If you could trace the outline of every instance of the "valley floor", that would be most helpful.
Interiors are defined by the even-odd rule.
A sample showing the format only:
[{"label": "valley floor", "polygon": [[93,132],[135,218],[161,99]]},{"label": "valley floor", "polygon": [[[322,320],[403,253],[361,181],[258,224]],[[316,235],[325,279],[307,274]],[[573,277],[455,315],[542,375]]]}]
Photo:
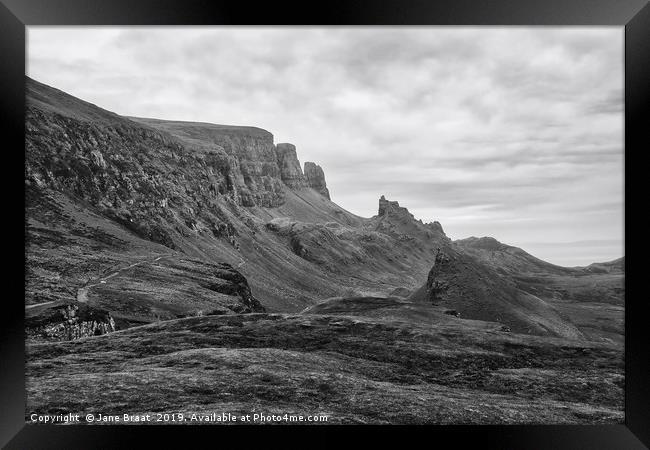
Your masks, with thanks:
[{"label": "valley floor", "polygon": [[196,317],[165,321],[98,336],[71,341],[28,344],[26,375],[27,402],[26,421],[33,414],[126,414],[181,413],[187,418],[194,414],[276,414],[327,415],[327,423],[460,424],[533,423],[623,423],[623,354],[620,347],[501,332],[463,325],[464,321],[416,324],[398,320],[344,315],[304,314],[261,314]]}]

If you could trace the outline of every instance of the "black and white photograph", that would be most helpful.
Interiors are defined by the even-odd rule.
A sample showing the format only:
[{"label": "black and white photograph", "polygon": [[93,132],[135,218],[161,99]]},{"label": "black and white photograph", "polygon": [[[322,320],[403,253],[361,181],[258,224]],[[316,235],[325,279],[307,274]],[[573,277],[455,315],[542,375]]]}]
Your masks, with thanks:
[{"label": "black and white photograph", "polygon": [[25,420],[26,424],[129,425],[362,425],[366,424],[491,425],[624,424],[625,416],[624,27],[618,26],[52,26],[26,26],[25,111]]}]

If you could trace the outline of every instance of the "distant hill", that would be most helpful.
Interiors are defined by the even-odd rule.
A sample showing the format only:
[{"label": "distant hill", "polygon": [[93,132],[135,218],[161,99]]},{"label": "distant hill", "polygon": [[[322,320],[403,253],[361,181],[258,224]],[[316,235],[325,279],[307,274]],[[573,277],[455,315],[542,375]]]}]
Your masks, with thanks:
[{"label": "distant hill", "polygon": [[491,237],[472,237],[454,241],[461,248],[502,273],[541,272],[566,275],[576,273],[575,269],[555,265],[544,261],[533,256],[520,248],[504,244]]},{"label": "distant hill", "polygon": [[453,241],[465,251],[473,255],[503,272],[519,273],[536,271],[561,275],[580,274],[586,271],[594,272],[599,270],[604,272],[619,271],[624,271],[624,257],[609,262],[595,263],[585,267],[565,267],[552,264],[535,257],[520,248],[502,243],[492,237],[471,237]]},{"label": "distant hill", "polygon": [[471,238],[454,241],[454,245],[474,257],[483,264],[492,268],[503,277],[515,284],[519,290],[542,299],[564,317],[569,318],[582,332],[588,339],[623,342],[624,258],[602,263],[594,263],[585,267],[562,267],[545,262],[529,254],[522,249],[504,244],[491,237]]},{"label": "distant hill", "polygon": [[583,269],[588,272],[597,273],[623,273],[625,270],[625,259],[626,258],[622,257],[611,261],[591,264]]}]

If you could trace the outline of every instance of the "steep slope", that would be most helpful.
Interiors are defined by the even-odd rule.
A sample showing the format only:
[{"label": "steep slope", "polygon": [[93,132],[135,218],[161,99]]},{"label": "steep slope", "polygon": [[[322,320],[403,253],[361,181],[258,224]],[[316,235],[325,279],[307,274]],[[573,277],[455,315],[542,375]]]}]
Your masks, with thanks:
[{"label": "steep slope", "polygon": [[[244,177],[239,160],[234,160],[219,146],[202,144],[189,147],[172,135],[138,124],[27,78],[26,145],[26,163],[25,167],[28,275],[26,282],[26,303],[39,303],[57,300],[74,301],[78,289],[113,269],[144,261],[152,261],[162,255],[183,255],[209,261],[221,261],[240,266],[242,259],[237,237],[243,233],[249,240],[255,233],[254,217],[246,214],[241,205],[249,199],[265,204],[273,192],[262,187],[256,191],[237,190],[236,180]],[[271,136],[268,132],[258,131],[264,140]],[[253,143],[250,150],[254,157],[257,147]],[[286,188],[283,184],[278,192],[284,194]],[[133,298],[133,303],[138,305],[142,300]],[[196,250],[204,246],[209,252]],[[287,283],[280,278],[275,284]]]},{"label": "steep slope", "polygon": [[[32,270],[27,287],[28,302],[37,294],[43,302],[56,292],[65,291],[65,299],[74,298],[76,289],[113,268],[171,253],[209,262],[227,262],[243,273],[264,306],[277,311],[299,311],[321,299],[349,292],[379,294],[403,287],[414,289],[427,274],[436,238],[447,238],[438,230],[391,212],[367,220],[350,213],[329,200],[324,178],[316,165],[306,164],[308,175],[302,173],[294,145],[273,143],[272,134],[257,128],[121,117],[27,78],[26,145],[25,181],[28,191],[29,257],[46,259],[50,271]],[[104,257],[78,256],[78,233],[72,230],[75,226],[102,230],[109,250]],[[59,245],[55,247],[47,217],[35,224],[34,220],[39,214],[60,215]],[[274,221],[298,223],[290,231],[276,225]],[[94,232],[83,244],[91,246],[100,233]],[[88,260],[101,259],[101,264],[88,264]],[[422,246],[418,241],[421,237],[427,240]]]},{"label": "steep slope", "polygon": [[[89,332],[94,333],[99,325],[114,322],[109,328],[114,329],[165,319],[204,314],[230,314],[265,310],[252,294],[244,277],[231,266],[189,258],[181,253],[139,237],[117,223],[108,220],[60,193],[44,190],[34,185],[26,185],[26,276],[25,294],[27,335],[35,339],[69,335],[82,336]],[[94,314],[98,319],[88,320]]]},{"label": "steep slope", "polygon": [[514,283],[500,275],[488,266],[482,264],[472,257],[456,250],[452,244],[443,248],[437,253],[433,266],[429,272],[426,283],[408,298],[415,302],[429,302],[458,312],[461,317],[501,323],[507,329],[519,333],[558,336],[571,339],[580,339],[585,338],[577,327],[545,301],[519,289]]},{"label": "steep slope", "polygon": [[604,263],[595,263],[585,267],[560,267],[538,259],[521,249],[501,243],[495,239],[487,237],[479,238],[474,237],[453,242],[463,251],[473,256],[483,264],[492,268],[516,285],[518,289],[541,299],[577,326],[586,337],[593,340],[623,343],[624,333],[624,258]]}]

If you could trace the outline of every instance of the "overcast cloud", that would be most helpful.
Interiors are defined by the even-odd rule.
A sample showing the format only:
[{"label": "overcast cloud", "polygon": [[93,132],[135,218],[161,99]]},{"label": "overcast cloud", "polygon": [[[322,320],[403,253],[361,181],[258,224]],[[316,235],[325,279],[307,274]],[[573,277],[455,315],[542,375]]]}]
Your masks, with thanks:
[{"label": "overcast cloud", "polygon": [[623,255],[623,28],[473,27],[316,28],[308,27],[122,27],[28,27],[28,76],[122,115],[257,126],[274,133],[275,141],[295,143],[300,161],[314,161],[323,167],[333,201],[354,213],[368,217],[376,214],[379,195],[396,200],[424,221],[439,220],[451,239],[489,235],[554,263],[569,266],[614,259]]}]

